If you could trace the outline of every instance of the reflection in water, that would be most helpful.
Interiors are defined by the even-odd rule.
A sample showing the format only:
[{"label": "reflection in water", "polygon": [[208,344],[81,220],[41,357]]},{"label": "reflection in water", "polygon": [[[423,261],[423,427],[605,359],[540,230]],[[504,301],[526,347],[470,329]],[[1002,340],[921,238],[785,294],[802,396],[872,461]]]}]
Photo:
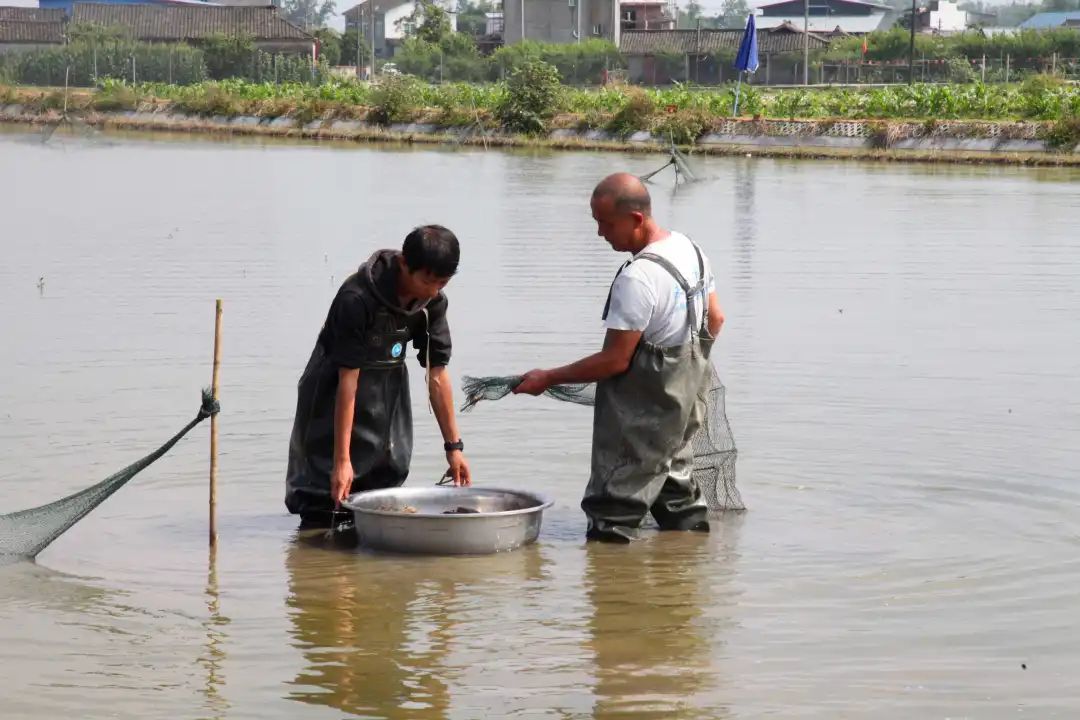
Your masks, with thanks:
[{"label": "reflection in water", "polygon": [[756,218],[755,213],[756,183],[755,176],[756,162],[752,160],[743,161],[739,160],[734,163],[734,240],[736,267],[734,273],[736,290],[749,290],[753,272],[752,264],[755,239]]},{"label": "reflection in water", "polygon": [[405,557],[373,554],[329,545],[324,532],[303,533],[288,548],[286,558],[289,581],[287,605],[291,619],[293,644],[305,655],[306,667],[292,682],[288,698],[311,704],[328,706],[346,713],[395,718],[445,718],[451,702],[450,689],[454,671],[448,659],[452,642],[469,643],[464,617],[478,601],[477,589],[488,581],[521,583],[541,577],[543,558],[534,545],[511,553],[476,558],[442,557]]},{"label": "reflection in water", "polygon": [[53,570],[30,560],[0,565],[0,606],[5,609],[22,608],[44,608],[79,613],[88,613],[104,605],[113,605],[116,599],[111,591],[91,585],[80,578]]},{"label": "reflection in water", "polygon": [[716,718],[729,716],[718,686],[720,680],[712,655],[716,646],[723,643],[721,635],[726,623],[715,619],[716,612],[727,619],[732,592],[726,583],[733,573],[734,537],[740,519],[715,523],[714,537],[688,533],[661,533],[625,547],[591,543],[587,547],[585,587],[593,610],[588,639],[595,661],[595,717]]},{"label": "reflection in water", "polygon": [[228,714],[229,704],[221,693],[226,681],[220,672],[225,656],[223,645],[226,638],[223,628],[230,622],[229,618],[222,616],[220,612],[220,601],[217,578],[217,550],[216,545],[209,548],[207,582],[205,594],[208,614],[203,626],[206,633],[205,653],[199,657],[199,663],[206,670],[206,678],[203,690],[212,718],[223,718]]}]

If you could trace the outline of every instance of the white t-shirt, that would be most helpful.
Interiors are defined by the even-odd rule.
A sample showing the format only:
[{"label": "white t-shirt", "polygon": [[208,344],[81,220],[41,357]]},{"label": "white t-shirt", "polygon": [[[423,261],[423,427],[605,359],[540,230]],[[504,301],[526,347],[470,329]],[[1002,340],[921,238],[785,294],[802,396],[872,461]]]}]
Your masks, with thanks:
[{"label": "white t-shirt", "polygon": [[[685,294],[675,279],[664,267],[649,259],[635,259],[614,281],[611,291],[611,300],[605,327],[610,330],[643,331],[643,340],[662,347],[668,347],[686,344],[691,339],[687,322]],[[691,287],[698,282],[699,270],[698,259],[693,245],[685,235],[672,231],[667,238],[649,245],[636,258],[643,254],[654,254],[667,260],[679,271]],[[692,299],[696,330],[701,325],[703,309],[707,306],[708,297],[716,288],[708,258],[702,253],[705,278],[702,294]]]}]

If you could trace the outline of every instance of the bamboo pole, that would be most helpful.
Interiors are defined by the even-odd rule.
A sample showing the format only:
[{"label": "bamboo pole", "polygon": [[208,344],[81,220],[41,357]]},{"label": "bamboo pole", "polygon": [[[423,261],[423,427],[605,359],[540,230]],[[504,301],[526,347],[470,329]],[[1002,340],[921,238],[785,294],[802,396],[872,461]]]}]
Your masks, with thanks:
[{"label": "bamboo pole", "polygon": [[[217,541],[216,514],[217,492],[218,446],[218,430],[217,413],[211,416],[209,497],[209,545],[215,548]],[[212,394],[215,401],[218,399],[221,353],[222,305],[221,299],[216,299],[214,347],[212,381]]]}]

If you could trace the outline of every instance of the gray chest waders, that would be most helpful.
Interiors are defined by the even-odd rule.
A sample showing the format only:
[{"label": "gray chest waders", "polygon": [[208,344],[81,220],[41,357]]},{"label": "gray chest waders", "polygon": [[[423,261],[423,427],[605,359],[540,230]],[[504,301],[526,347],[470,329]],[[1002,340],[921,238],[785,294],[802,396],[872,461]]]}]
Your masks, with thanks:
[{"label": "gray chest waders", "polygon": [[[412,451],[412,416],[408,372],[404,362],[406,345],[412,337],[406,319],[371,301],[371,321],[367,332],[363,361],[360,365],[351,438],[350,455],[354,473],[352,492],[400,486],[408,476]],[[334,414],[338,384],[338,368],[328,357],[321,343],[317,343],[298,384],[298,402],[290,446],[286,485],[286,506],[291,513],[314,517],[329,513],[334,509],[329,493],[334,451]]]},{"label": "gray chest waders", "polygon": [[[704,290],[704,264],[700,250],[695,246],[699,267],[699,281],[692,287],[668,260],[646,252],[624,265],[619,272],[638,259],[654,262],[670,273],[685,294],[689,340],[683,345],[665,348],[641,340],[627,372],[597,383],[593,433],[591,475],[581,506],[588,518],[590,534],[631,536],[650,511],[661,529],[689,529],[707,521],[707,507],[692,476],[693,452],[691,440],[701,424],[705,409],[713,339],[708,332],[707,300]],[[702,306],[702,321],[699,327],[694,320],[693,302],[699,295]],[[611,305],[609,295],[604,320]]]}]

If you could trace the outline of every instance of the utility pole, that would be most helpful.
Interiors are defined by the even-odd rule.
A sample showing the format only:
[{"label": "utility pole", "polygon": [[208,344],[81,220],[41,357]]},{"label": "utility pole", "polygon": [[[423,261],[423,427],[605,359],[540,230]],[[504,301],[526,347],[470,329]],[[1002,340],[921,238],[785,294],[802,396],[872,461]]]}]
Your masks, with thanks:
[{"label": "utility pole", "polygon": [[917,0],[912,0],[912,7],[910,21],[910,36],[909,59],[909,85],[914,83],[914,58],[915,44],[916,22],[917,8],[916,6]]},{"label": "utility pole", "polygon": [[375,74],[376,63],[375,56],[375,11],[374,0],[368,0],[369,2],[371,25],[371,72],[370,79],[374,80]]},{"label": "utility pole", "polygon": [[804,70],[804,85],[809,86],[809,0],[804,0],[804,36],[803,40]]}]

